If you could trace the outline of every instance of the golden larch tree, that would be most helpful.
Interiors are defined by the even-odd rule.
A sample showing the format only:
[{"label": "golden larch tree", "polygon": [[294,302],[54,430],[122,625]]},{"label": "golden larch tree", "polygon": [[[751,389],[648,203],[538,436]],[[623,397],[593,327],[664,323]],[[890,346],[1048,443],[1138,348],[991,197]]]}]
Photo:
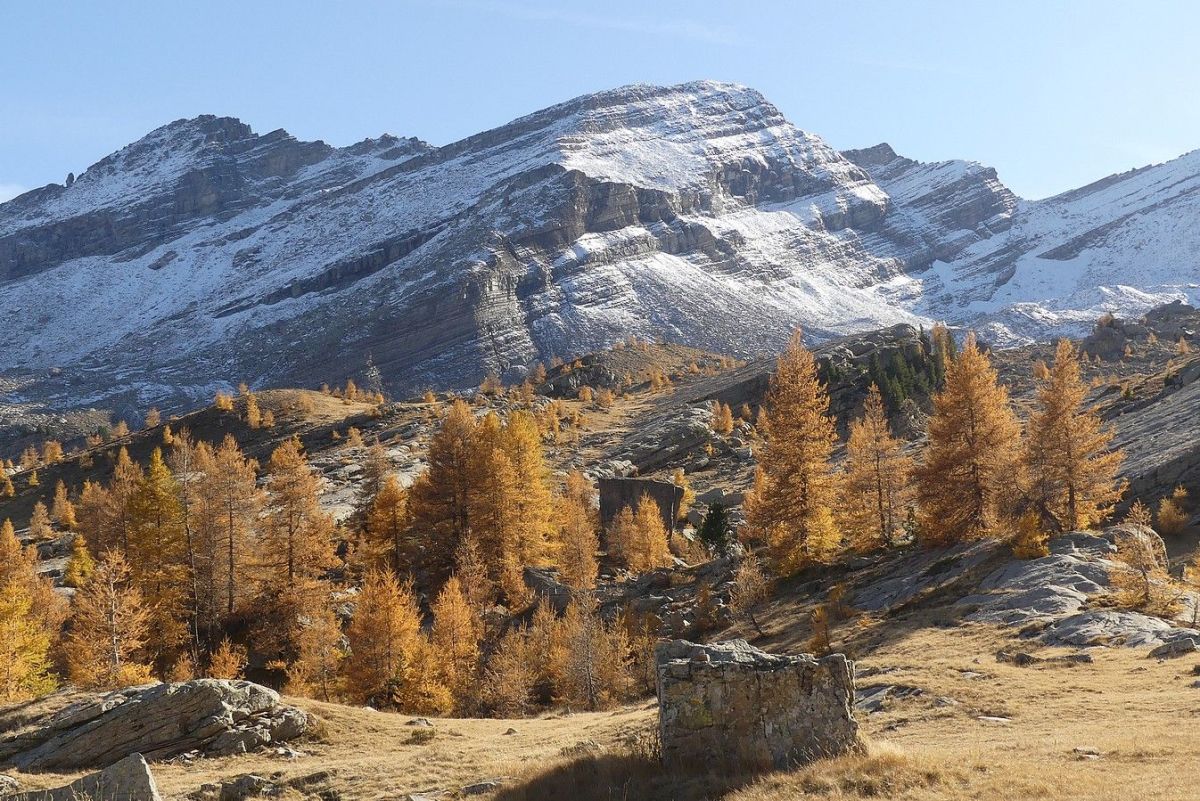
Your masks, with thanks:
[{"label": "golden larch tree", "polygon": [[51,517],[59,527],[68,530],[76,530],[78,523],[75,508],[68,495],[64,482],[60,479],[56,485],[55,493],[51,509]]},{"label": "golden larch tree", "polygon": [[621,509],[610,523],[607,535],[609,553],[634,572],[643,572],[667,566],[671,563],[668,535],[659,506],[653,499],[647,496],[641,496],[632,508],[627,506]]},{"label": "golden larch tree", "polygon": [[0,702],[10,703],[34,698],[54,689],[55,682],[50,672],[50,657],[51,638],[32,614],[33,601],[25,585],[17,581],[0,584]]},{"label": "golden larch tree", "polygon": [[213,517],[214,530],[213,579],[214,605],[228,616],[232,616],[249,594],[246,588],[251,546],[258,539],[261,513],[266,499],[256,483],[258,463],[246,457],[232,436],[227,435],[213,456],[212,467],[206,473],[202,493]]},{"label": "golden larch tree", "polygon": [[917,467],[920,531],[926,544],[946,544],[996,533],[1001,528],[1010,522],[1020,470],[1021,430],[1008,399],[1007,389],[998,383],[998,375],[986,355],[979,350],[974,335],[969,333],[960,352],[947,363],[944,388],[934,396],[934,412],[930,419],[923,463]]},{"label": "golden larch tree", "polygon": [[189,575],[185,561],[186,549],[178,483],[163,459],[161,450],[156,448],[134,493],[130,506],[129,547],[126,554],[133,582],[140,592],[148,610],[153,638],[149,645],[157,663],[164,668],[177,656],[171,650],[185,639],[186,627],[180,622],[185,610],[185,588],[189,583]]},{"label": "golden larch tree", "polygon": [[350,652],[346,662],[347,687],[352,699],[358,702],[383,707],[395,705],[397,684],[403,680],[403,669],[414,664],[421,645],[421,613],[410,583],[402,583],[389,570],[368,572],[356,601],[355,613],[347,632]]},{"label": "golden larch tree", "polygon": [[1053,367],[1047,370],[1037,389],[1037,406],[1030,417],[1024,460],[1029,479],[1031,500],[1043,522],[1054,529],[1067,531],[1085,528],[1103,522],[1123,493],[1126,483],[1117,479],[1123,454],[1111,448],[1113,433],[1105,427],[1096,411],[1085,406],[1088,388],[1081,378],[1077,349],[1070,341],[1063,339],[1058,342]]},{"label": "golden larch tree", "polygon": [[473,486],[472,472],[476,422],[469,406],[463,400],[456,400],[447,413],[438,432],[431,438],[427,454],[428,468],[414,483],[409,496],[412,529],[419,549],[417,556],[422,569],[429,572],[434,583],[439,585],[452,571],[455,552],[470,529],[469,500]]},{"label": "golden larch tree", "polygon": [[845,473],[842,479],[842,502],[839,515],[843,530],[856,550],[868,550],[892,544],[903,534],[906,512],[911,502],[910,480],[913,461],[903,452],[902,443],[891,434],[889,423],[878,387],[872,384],[869,389],[863,416],[850,424]]},{"label": "golden larch tree", "polygon": [[333,520],[321,509],[318,498],[319,481],[305,457],[299,440],[292,437],[274,450],[269,461],[267,487],[269,502],[261,555],[266,586],[278,590],[295,590],[300,583],[317,578],[336,563],[333,547]]},{"label": "golden larch tree", "polygon": [[481,625],[467,601],[457,577],[451,576],[440,591],[432,607],[434,621],[430,638],[440,683],[447,688],[454,700],[455,712],[460,715],[472,714],[478,704],[478,690]]},{"label": "golden larch tree", "polygon": [[414,557],[408,538],[410,526],[408,511],[408,494],[395,476],[389,474],[384,477],[370,504],[367,514],[367,525],[366,536],[372,559],[377,565],[388,565],[394,572],[401,573],[412,569]]},{"label": "golden larch tree", "polygon": [[41,542],[53,538],[54,534],[50,515],[45,504],[39,500],[34,505],[29,523],[29,537],[35,542]]},{"label": "golden larch tree", "polygon": [[558,560],[561,579],[569,586],[577,590],[590,590],[594,588],[598,570],[597,555],[599,544],[597,533],[599,526],[598,511],[592,503],[593,488],[587,477],[581,471],[571,471],[568,475],[564,489],[558,501],[559,537],[561,544]]},{"label": "golden larch tree", "polygon": [[142,659],[149,632],[150,618],[144,606],[140,592],[132,585],[129,566],[119,551],[109,551],[103,557],[90,578],[77,593],[72,604],[72,626],[64,648],[69,677],[75,684],[91,688],[114,688],[143,683],[150,679],[150,667]]},{"label": "golden larch tree", "polygon": [[759,464],[752,493],[747,500],[747,519],[755,538],[767,541],[774,569],[781,574],[791,573],[809,563],[828,559],[837,548],[839,537],[831,510],[836,501],[836,487],[831,472],[830,457],[836,436],[834,422],[828,415],[829,396],[819,377],[815,357],[803,344],[801,334],[797,332],[779,359],[764,406],[769,412],[770,436],[759,451]]}]

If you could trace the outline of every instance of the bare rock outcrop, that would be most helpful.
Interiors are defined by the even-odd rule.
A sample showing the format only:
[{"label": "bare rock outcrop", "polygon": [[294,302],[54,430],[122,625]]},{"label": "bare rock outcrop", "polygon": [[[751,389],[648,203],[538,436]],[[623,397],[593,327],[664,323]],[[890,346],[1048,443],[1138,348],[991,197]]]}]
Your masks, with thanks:
[{"label": "bare rock outcrop", "polygon": [[810,655],[773,655],[762,651],[741,640],[705,645],[678,640],[658,645],[656,653],[662,759],[669,768],[722,762],[721,769],[737,772],[784,768],[817,758],[845,753],[859,745],[858,726],[853,713],[855,695],[852,663],[839,653],[818,659]]},{"label": "bare rock outcrop", "polygon": [[3,796],[5,801],[161,801],[154,778],[144,757],[136,752],[99,771],[85,776],[65,786],[51,789],[33,790],[9,796]]},{"label": "bare rock outcrop", "polygon": [[64,708],[44,724],[10,739],[0,741],[0,764],[10,764],[27,771],[65,771],[110,765],[136,752],[152,762],[194,751],[215,756],[247,752],[272,742],[284,742],[303,734],[310,722],[306,712],[280,703],[279,693],[251,682],[208,679],[201,679],[183,683],[136,687],[92,697]]}]

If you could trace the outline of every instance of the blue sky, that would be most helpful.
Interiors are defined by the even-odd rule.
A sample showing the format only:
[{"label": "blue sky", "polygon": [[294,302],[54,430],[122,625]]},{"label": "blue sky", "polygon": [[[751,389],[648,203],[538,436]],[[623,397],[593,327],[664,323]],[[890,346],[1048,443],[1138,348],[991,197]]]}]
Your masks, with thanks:
[{"label": "blue sky", "polygon": [[76,172],[167,121],[204,113],[238,116],[262,133],[282,126],[299,137],[342,145],[387,132],[443,144],[578,94],[635,82],[675,83],[704,77],[739,82],[760,89],[792,122],[843,149],[889,141],[900,153],[923,160],[970,157],[996,167],[1002,180],[1024,197],[1040,197],[1200,147],[1200,46],[1200,3],[1019,0],[996,2],[917,0],[841,3],[680,0],[577,2],[570,0],[442,0],[438,2],[153,2],[65,3],[52,0],[0,0],[0,199]]}]

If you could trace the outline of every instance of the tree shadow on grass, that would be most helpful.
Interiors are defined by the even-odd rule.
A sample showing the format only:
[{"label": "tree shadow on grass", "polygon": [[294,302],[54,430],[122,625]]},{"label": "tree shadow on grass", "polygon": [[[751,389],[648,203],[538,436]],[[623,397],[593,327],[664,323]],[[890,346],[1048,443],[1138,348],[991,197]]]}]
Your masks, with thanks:
[{"label": "tree shadow on grass", "polygon": [[539,773],[526,776],[499,791],[495,801],[544,801],[549,798],[570,801],[699,801],[719,798],[749,782],[753,777],[720,775],[707,766],[699,765],[688,771],[667,771],[653,755],[631,751],[588,755],[555,765]]}]

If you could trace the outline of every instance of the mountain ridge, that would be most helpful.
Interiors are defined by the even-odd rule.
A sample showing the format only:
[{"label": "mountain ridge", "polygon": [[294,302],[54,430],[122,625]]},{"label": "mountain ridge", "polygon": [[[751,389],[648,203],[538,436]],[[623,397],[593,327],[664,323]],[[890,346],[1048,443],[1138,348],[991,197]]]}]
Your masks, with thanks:
[{"label": "mountain ridge", "polygon": [[594,350],[630,334],[671,339],[740,356],[769,354],[800,324],[815,339],[902,322],[917,324],[939,319],[979,328],[1001,345],[1072,332],[1109,307],[1128,315],[1173,297],[1195,298],[1183,262],[1200,249],[1196,235],[1177,236],[1174,264],[1132,264],[1146,278],[1138,285],[1117,283],[1153,231],[1165,239],[1200,200],[1200,163],[1153,165],[1041,201],[1020,200],[987,166],[969,161],[916,162],[884,145],[842,152],[791,124],[760,92],[735,84],[701,81],[666,87],[639,84],[575,98],[440,147],[385,135],[342,148],[298,140],[282,129],[259,135],[238,119],[208,115],[166,124],[87,169],[71,186],[49,185],[0,205],[0,320],[14,345],[0,359],[0,371],[62,373],[30,391],[58,403],[187,404],[243,378],[258,386],[331,382],[360,372],[370,354],[395,391],[472,385],[489,370],[518,376],[536,361]]}]

